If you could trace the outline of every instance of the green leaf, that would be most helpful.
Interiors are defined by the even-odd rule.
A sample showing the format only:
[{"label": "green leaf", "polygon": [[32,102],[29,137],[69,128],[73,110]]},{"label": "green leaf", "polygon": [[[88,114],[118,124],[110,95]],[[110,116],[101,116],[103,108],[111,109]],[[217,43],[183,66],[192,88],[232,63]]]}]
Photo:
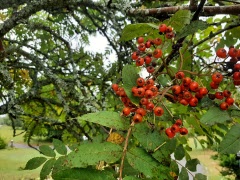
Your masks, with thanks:
[{"label": "green leaf", "polygon": [[176,12],[170,19],[171,20],[167,20],[163,22],[166,23],[168,25],[172,26],[176,32],[180,32],[182,28],[186,26],[186,25],[190,23],[191,17],[191,12],[188,10],[180,10]]},{"label": "green leaf", "polygon": [[132,167],[145,175],[151,178],[156,177],[160,177],[158,178],[164,179],[164,178],[168,179],[167,173],[169,176],[169,167],[167,167],[163,166],[150,156],[149,156],[148,152],[147,154],[143,149],[136,147],[134,148],[133,148],[128,151],[126,156],[129,163]]},{"label": "green leaf", "polygon": [[198,173],[196,174],[195,175],[194,180],[207,180],[207,176],[203,174],[199,173]]},{"label": "green leaf", "polygon": [[122,147],[116,144],[114,144],[109,142],[106,142],[102,143],[88,143],[80,145],[76,150],[68,154],[68,160],[72,167],[86,167],[90,165],[95,165],[100,161],[104,161],[107,163],[113,163],[120,159],[122,152]]},{"label": "green leaf", "polygon": [[51,157],[55,157],[56,155],[56,154],[52,148],[47,145],[43,145],[39,146],[39,149],[43,155]]},{"label": "green leaf", "polygon": [[137,70],[137,68],[135,66],[131,65],[128,65],[124,66],[124,67],[122,71],[122,75],[123,87],[127,95],[131,101],[132,103],[139,104],[140,99],[137,97],[133,96],[132,91],[132,87],[137,86],[137,85],[136,81],[139,76]]},{"label": "green leaf", "polygon": [[223,111],[218,107],[213,107],[209,109],[206,114],[204,114],[200,120],[201,122],[206,124],[209,125],[214,125],[216,123],[225,123],[226,121],[230,121],[231,119],[231,118],[228,113],[227,111]]},{"label": "green leaf", "polygon": [[200,164],[199,160],[197,159],[190,159],[192,160],[188,160],[186,163],[185,167],[191,171],[194,172],[197,170],[197,165]]},{"label": "green leaf", "polygon": [[139,180],[139,178],[132,176],[126,176],[122,179],[125,180]]},{"label": "green leaf", "polygon": [[146,34],[152,33],[158,29],[158,26],[154,25],[155,24],[145,23],[140,23],[136,24],[129,24],[125,26],[122,32],[121,36],[120,41],[128,41],[140,36],[142,36]]},{"label": "green leaf", "polygon": [[56,160],[57,159],[51,158],[53,159],[49,159],[43,166],[41,170],[40,175],[41,180],[42,180],[46,179],[48,175],[49,175],[52,170],[53,167]]},{"label": "green leaf", "polygon": [[89,113],[82,116],[78,117],[78,121],[84,120],[90,122],[102,125],[110,128],[124,130],[128,129],[128,125],[120,115],[120,114],[116,112],[106,111],[101,111],[99,112],[93,113]]},{"label": "green leaf", "polygon": [[32,170],[37,168],[41,166],[47,159],[46,157],[35,157],[31,159],[27,162],[25,169],[24,167],[24,170]]},{"label": "green leaf", "polygon": [[165,138],[159,134],[160,133],[156,131],[152,131],[147,125],[148,124],[136,124],[133,130],[133,135],[140,143],[146,150],[153,150],[163,143],[165,142]]},{"label": "green leaf", "polygon": [[67,149],[64,143],[61,141],[57,139],[53,139],[53,143],[54,147],[58,153],[62,155],[66,155],[67,153]]},{"label": "green leaf", "polygon": [[201,122],[200,124],[199,120],[194,117],[187,117],[186,120],[189,125],[193,126],[194,130],[201,135],[205,134],[204,133],[204,132],[201,127]]},{"label": "green leaf", "polygon": [[189,180],[189,176],[186,168],[184,167],[183,166],[179,175],[179,180]]},{"label": "green leaf", "polygon": [[193,21],[189,24],[184,27],[183,28],[177,35],[176,40],[181,39],[181,38],[189,35],[193,35],[195,33],[199,30],[203,30],[207,28],[208,26],[208,25],[205,21],[197,20],[198,21]]},{"label": "green leaf", "polygon": [[67,160],[67,156],[61,156],[55,161],[54,166],[52,172],[52,174],[55,174],[63,170],[70,169],[70,167],[69,169],[70,165],[68,161]]},{"label": "green leaf", "polygon": [[181,144],[178,146],[177,147],[174,153],[174,156],[176,160],[180,160],[183,159],[184,155],[185,157],[185,151],[182,144]]},{"label": "green leaf", "polygon": [[78,179],[85,180],[115,180],[113,173],[110,172],[105,170],[102,171],[94,169],[88,168],[80,169],[82,168],[72,168],[74,169],[69,169],[61,171],[53,175],[53,179],[56,180],[80,180]]},{"label": "green leaf", "polygon": [[236,153],[240,151],[240,124],[236,124],[231,127],[231,128],[224,137],[222,141],[219,146],[220,153],[236,154]]}]

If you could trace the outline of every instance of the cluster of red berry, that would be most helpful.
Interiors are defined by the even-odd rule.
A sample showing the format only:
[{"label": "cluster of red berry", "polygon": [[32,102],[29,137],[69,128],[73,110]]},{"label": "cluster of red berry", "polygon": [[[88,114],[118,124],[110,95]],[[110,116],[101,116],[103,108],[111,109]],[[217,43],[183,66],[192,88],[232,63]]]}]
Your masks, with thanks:
[{"label": "cluster of red berry", "polygon": [[[221,100],[225,100],[220,103],[220,107],[222,110],[226,110],[230,107],[229,106],[233,105],[234,101],[234,100],[231,96],[231,92],[227,90],[223,90],[225,91],[218,91],[214,93],[216,94],[209,94],[209,96],[208,97],[213,100],[216,99]],[[212,74],[212,80],[210,84],[210,87],[213,89],[218,89],[219,85],[222,81],[223,80],[223,76],[221,73],[217,72],[214,72],[216,73]]]},{"label": "cluster of red berry", "polygon": [[233,82],[235,86],[239,86],[240,84],[240,64],[238,63],[240,58],[240,49],[237,49],[232,46],[231,46],[228,51],[228,52],[223,48],[219,48],[216,53],[217,57],[226,59],[226,58],[230,57],[231,58],[228,63],[227,63],[229,67],[227,68],[230,69],[232,72]]},{"label": "cluster of red berry", "polygon": [[194,107],[198,105],[198,100],[203,98],[204,96],[208,94],[208,92],[207,88],[203,87],[199,87],[199,84],[195,81],[194,81],[189,77],[185,77],[185,76],[184,72],[180,71],[178,72],[177,72],[175,76],[176,78],[181,80],[179,86],[178,84],[173,86],[172,87],[172,92],[174,96],[174,99],[183,105],[189,105],[192,107]]},{"label": "cluster of red berry", "polygon": [[125,107],[123,108],[122,113],[125,116],[129,116],[131,113],[134,114],[132,120],[136,123],[142,122],[143,118],[147,113],[147,112],[151,112],[153,111],[156,116],[162,116],[164,112],[163,108],[159,106],[155,106],[153,102],[154,96],[155,98],[158,93],[158,88],[155,84],[154,80],[152,79],[145,80],[144,78],[139,77],[136,82],[137,87],[135,85],[132,89],[132,95],[140,98],[139,104],[138,106],[132,103],[130,99],[127,96],[123,88],[120,87],[116,84],[112,84],[112,89],[115,91],[116,95],[120,96],[121,97],[121,101],[123,102]]},{"label": "cluster of red berry", "polygon": [[166,128],[165,132],[166,134],[169,138],[173,138],[176,134],[177,133],[181,133],[179,134],[184,135],[188,134],[188,132],[187,128],[183,127],[181,127],[182,125],[182,121],[181,119],[177,119],[173,125],[171,127],[167,128]]}]

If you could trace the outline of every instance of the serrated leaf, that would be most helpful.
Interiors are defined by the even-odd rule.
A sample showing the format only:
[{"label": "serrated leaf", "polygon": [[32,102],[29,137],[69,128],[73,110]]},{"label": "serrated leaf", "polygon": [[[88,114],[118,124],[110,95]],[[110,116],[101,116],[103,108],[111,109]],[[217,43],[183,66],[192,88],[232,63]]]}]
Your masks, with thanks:
[{"label": "serrated leaf", "polygon": [[227,121],[231,120],[231,118],[228,113],[227,111],[223,111],[218,107],[213,107],[209,109],[206,114],[203,115],[200,120],[201,122],[206,124],[209,125],[214,125],[216,123],[225,123]]},{"label": "serrated leaf", "polygon": [[55,157],[56,155],[56,154],[52,148],[47,145],[43,145],[39,146],[39,149],[43,155],[51,157]]},{"label": "serrated leaf", "polygon": [[176,32],[178,32],[184,27],[188,24],[190,23],[191,17],[191,12],[188,10],[180,10],[176,12],[170,19],[171,20],[167,20],[163,22],[166,23],[168,25],[172,26]]},{"label": "serrated leaf", "polygon": [[27,162],[25,169],[24,167],[24,170],[32,170],[37,168],[41,166],[47,159],[46,157],[35,157],[31,159]]},{"label": "serrated leaf", "polygon": [[57,159],[51,158],[53,159],[49,159],[43,166],[40,172],[40,179],[42,180],[46,179],[46,178],[51,172],[53,167],[56,160]]},{"label": "serrated leaf", "polygon": [[179,145],[178,145],[174,153],[174,156],[176,160],[182,160],[185,155],[185,151],[182,144],[181,144]]},{"label": "serrated leaf", "polygon": [[97,143],[89,143],[83,144],[77,147],[76,151],[74,151],[68,154],[68,158],[67,158],[72,167],[86,167],[90,165],[95,165],[100,161],[104,161],[107,163],[113,163],[120,159],[122,151],[122,147],[116,144],[111,143],[109,142],[99,143],[95,142]]},{"label": "serrated leaf", "polygon": [[106,111],[102,111],[94,113],[89,113],[82,116],[78,117],[78,121],[84,120],[90,122],[98,124],[111,128],[120,130],[124,130],[128,129],[128,125],[120,115],[120,114],[116,112]]},{"label": "serrated leaf", "polygon": [[236,124],[231,127],[231,128],[223,138],[223,139],[219,146],[220,153],[236,154],[237,153],[240,151],[240,124]]},{"label": "serrated leaf", "polygon": [[185,167],[191,171],[194,172],[197,170],[197,165],[200,164],[199,160],[197,159],[190,159],[192,160],[188,160],[186,163]]},{"label": "serrated leaf", "polygon": [[145,175],[150,177],[154,177],[154,173],[156,173],[159,165],[155,160],[146,153],[143,149],[135,147],[135,148],[130,149],[127,153],[127,156],[126,156],[129,163],[134,169],[136,169],[141,172]]},{"label": "serrated leaf", "polygon": [[148,34],[152,32],[156,31],[156,28],[159,28],[153,24],[147,23],[138,23],[136,24],[129,24],[125,26],[122,32],[121,36],[120,41],[126,41],[131,40],[137,37],[142,36],[146,34]]},{"label": "serrated leaf", "polygon": [[207,28],[208,26],[208,25],[205,21],[197,20],[198,21],[193,21],[189,24],[184,27],[183,28],[177,35],[176,40],[177,38],[177,40],[189,35],[193,35],[195,33],[199,30],[203,30]]},{"label": "serrated leaf", "polygon": [[62,155],[66,155],[67,153],[67,149],[64,143],[61,141],[57,139],[53,139],[53,143],[54,147],[58,153]]},{"label": "serrated leaf", "polygon": [[146,150],[153,150],[163,143],[165,142],[165,138],[159,134],[160,133],[156,131],[152,131],[147,125],[148,124],[136,124],[133,130],[133,135],[140,143]]},{"label": "serrated leaf", "polygon": [[132,91],[132,87],[137,86],[137,85],[136,81],[139,76],[137,70],[137,68],[135,66],[131,65],[128,65],[124,66],[124,67],[122,71],[122,75],[123,87],[127,95],[131,101],[131,102],[135,104],[139,104],[140,99],[137,97],[133,96]]},{"label": "serrated leaf", "polygon": [[87,180],[115,180],[113,173],[110,172],[105,170],[103,171],[98,170],[89,168],[82,168],[84,169],[76,168],[72,168],[74,169],[69,169],[61,171],[53,175],[53,179],[56,180],[80,180],[78,179]]},{"label": "serrated leaf", "polygon": [[195,175],[194,180],[207,180],[207,176],[203,174],[199,173],[198,173],[196,174]]},{"label": "serrated leaf", "polygon": [[186,168],[184,167],[182,167],[181,172],[179,174],[179,180],[189,180],[189,176]]},{"label": "serrated leaf", "polygon": [[194,130],[201,135],[205,134],[204,133],[204,132],[201,127],[201,124],[197,118],[193,117],[187,117],[186,120],[189,125],[193,126]]}]

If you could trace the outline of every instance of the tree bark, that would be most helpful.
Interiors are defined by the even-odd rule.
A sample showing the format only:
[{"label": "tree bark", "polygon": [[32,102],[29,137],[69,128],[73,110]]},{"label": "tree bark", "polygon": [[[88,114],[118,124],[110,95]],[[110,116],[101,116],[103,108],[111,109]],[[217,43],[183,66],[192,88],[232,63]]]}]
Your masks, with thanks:
[{"label": "tree bark", "polygon": [[[187,10],[196,11],[197,9],[197,7],[192,5],[190,6],[176,6],[159,8],[145,9],[130,9],[128,13],[128,14],[133,16],[137,15],[141,15],[148,16],[165,14],[165,13],[169,14],[173,14],[177,12],[179,10]],[[232,5],[230,6],[204,6],[202,11],[200,14],[200,16],[212,16],[221,14],[225,14],[236,15],[240,14],[240,5]]]}]

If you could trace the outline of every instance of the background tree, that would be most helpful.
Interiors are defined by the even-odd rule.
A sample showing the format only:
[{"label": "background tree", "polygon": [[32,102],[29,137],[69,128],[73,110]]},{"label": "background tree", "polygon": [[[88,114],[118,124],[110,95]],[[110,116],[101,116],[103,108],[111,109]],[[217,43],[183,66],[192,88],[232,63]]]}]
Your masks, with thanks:
[{"label": "background tree", "polygon": [[[54,140],[54,148],[65,157],[57,159],[53,150],[44,146],[39,149],[44,154],[53,158],[46,162],[42,172],[41,178],[45,178],[46,174],[45,168],[51,169],[55,163],[71,162],[72,166],[59,172],[55,177],[70,176],[75,173],[84,172],[89,176],[89,171],[98,177],[99,173],[91,168],[101,160],[107,161],[107,170],[105,175],[111,179],[114,175],[112,162],[120,169],[119,178],[124,177],[123,168],[130,164],[133,168],[129,174],[143,178],[161,178],[187,177],[187,173],[195,168],[199,161],[190,158],[187,152],[190,148],[187,143],[186,136],[179,136],[169,140],[163,130],[174,122],[178,118],[184,119],[184,124],[189,130],[190,135],[203,146],[210,146],[216,143],[220,143],[221,151],[227,153],[235,153],[236,139],[240,136],[237,132],[239,117],[239,106],[238,93],[232,79],[234,68],[239,59],[233,58],[235,62],[225,59],[215,58],[215,53],[220,47],[233,46],[239,50],[239,19],[237,15],[240,8],[239,3],[234,1],[210,1],[200,0],[163,2],[159,1],[139,1],[130,3],[124,0],[108,1],[96,1],[74,0],[70,1],[58,0],[25,1],[5,0],[0,5],[2,23],[0,27],[1,47],[1,63],[0,67],[1,83],[1,99],[0,114],[8,114],[12,121],[13,128],[16,119],[21,119],[24,123],[26,141],[30,144],[32,135],[44,135],[62,139],[66,142],[75,141],[83,141],[85,137],[95,143],[81,146],[71,153],[66,161],[65,156],[67,152],[59,141]],[[133,64],[131,58],[132,52],[137,50],[135,38],[142,36],[149,40],[160,38],[164,45],[160,45],[164,54],[163,58],[156,57],[155,61],[151,65],[155,71],[146,78],[154,77],[161,89],[159,102],[163,104],[165,114],[159,118],[148,117],[141,127],[123,121],[118,114],[111,111],[121,111],[123,107],[120,100],[114,96],[110,86],[112,81],[122,85],[133,103],[138,107],[138,99],[131,96],[131,89],[138,76],[140,69],[127,64]],[[212,72],[221,71],[224,76],[224,82],[219,87],[219,91],[230,90],[235,98],[235,104],[227,111],[219,110],[219,100],[212,101],[211,97],[200,100],[197,107],[179,106],[172,93],[166,93],[179,81],[175,79],[175,75],[180,69],[188,76],[209,89]],[[107,39],[110,48],[104,53],[95,53],[87,52],[85,47],[88,43],[88,37],[99,32]],[[172,39],[165,36],[165,32],[159,34],[159,20],[173,28]],[[177,160],[187,156],[188,167],[183,167],[180,173],[176,161],[171,161],[170,153],[174,153]],[[111,51],[115,51],[117,61],[104,66],[106,57]],[[124,146],[105,143],[106,138],[110,141],[118,137],[117,143],[121,144],[124,139],[122,135],[126,138]],[[96,156],[90,163],[88,158],[93,154],[83,155],[76,152],[88,152],[89,147]],[[38,158],[39,164],[45,163],[46,158]],[[102,156],[98,156],[102,149],[108,149]],[[219,18],[214,16],[219,14],[229,14]],[[31,160],[25,169],[32,168]],[[115,134],[111,133],[112,129],[120,131]],[[204,175],[200,174],[196,177],[204,179]],[[104,169],[105,165],[99,165],[99,169]],[[211,90],[210,96],[218,90]],[[129,144],[132,149],[126,151]],[[76,172],[74,167],[82,169]],[[127,155],[128,164],[124,161]],[[206,137],[203,141],[199,136]],[[140,160],[143,155],[144,163]],[[119,163],[119,154],[122,155]],[[155,45],[152,50],[159,45]],[[86,155],[87,159],[83,160]]]}]

